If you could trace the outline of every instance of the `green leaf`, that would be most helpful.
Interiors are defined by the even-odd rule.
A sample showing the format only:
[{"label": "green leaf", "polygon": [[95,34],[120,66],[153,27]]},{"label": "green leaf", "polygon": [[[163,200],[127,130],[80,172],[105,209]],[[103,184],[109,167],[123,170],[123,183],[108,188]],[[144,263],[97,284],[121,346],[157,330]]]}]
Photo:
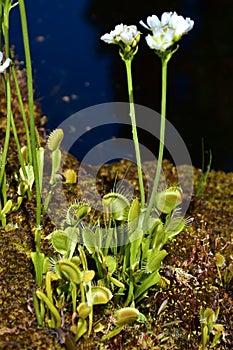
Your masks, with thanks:
[{"label": "green leaf", "polygon": [[119,281],[115,278],[111,276],[110,277],[110,281],[116,286],[122,289],[123,291],[125,288],[124,284]]},{"label": "green leaf", "polygon": [[60,279],[64,279],[76,284],[80,284],[82,281],[82,274],[80,270],[75,263],[67,259],[62,259],[57,262],[55,266],[55,270],[57,274]]},{"label": "green leaf", "polygon": [[60,128],[58,128],[51,132],[48,138],[47,145],[48,145],[48,149],[53,152],[57,150],[59,148],[62,141],[64,137],[64,133],[62,129]]},{"label": "green leaf", "polygon": [[102,339],[103,341],[111,338],[115,336],[121,332],[121,330],[125,327],[123,326],[119,327],[117,327],[111,331],[107,334],[102,337]]},{"label": "green leaf", "polygon": [[204,325],[202,329],[202,346],[203,344],[204,348],[209,341],[209,334],[207,325]]},{"label": "green leaf", "polygon": [[43,285],[42,284],[43,271],[44,265],[45,256],[44,253],[38,252],[32,252],[31,254],[31,258],[35,269],[36,279],[36,284],[39,286]]},{"label": "green leaf", "polygon": [[29,186],[30,190],[32,190],[32,188],[34,181],[34,175],[33,166],[31,165],[27,165],[26,167],[25,165],[26,175],[27,176],[24,176],[22,168],[20,168],[20,171],[19,169],[21,179]]},{"label": "green leaf", "polygon": [[160,267],[161,267],[161,263],[165,257],[166,257],[168,253],[164,250],[159,251],[149,250],[148,253],[148,257],[146,265],[146,271],[147,273],[151,273],[155,271],[159,271]]},{"label": "green leaf", "polygon": [[85,228],[82,230],[82,234],[83,242],[89,253],[92,254],[96,252],[96,245],[97,247],[96,237],[95,233],[90,229],[89,228]]},{"label": "green leaf", "polygon": [[164,191],[158,192],[155,199],[155,205],[158,210],[165,214],[167,214],[171,213],[172,210],[180,204],[182,203],[181,189],[178,187],[172,186]]},{"label": "green leaf", "polygon": [[82,220],[90,213],[91,209],[92,208],[88,205],[84,204],[80,206],[79,207],[76,211],[75,214],[75,216],[78,222]]},{"label": "green leaf", "polygon": [[210,348],[215,348],[215,347],[219,341],[220,338],[224,329],[223,325],[219,324],[215,324],[213,328],[212,334],[213,332],[214,336],[214,337],[212,342]]},{"label": "green leaf", "polygon": [[93,280],[93,279],[95,275],[95,271],[93,270],[86,270],[82,272],[82,278],[83,282],[87,283]]},{"label": "green leaf", "polygon": [[102,201],[105,214],[108,218],[108,220],[111,219],[121,221],[126,219],[128,215],[130,204],[127,198],[123,195],[119,193],[115,192],[111,192],[105,195],[104,194]]},{"label": "green leaf", "polygon": [[128,217],[128,225],[129,233],[131,233],[135,231],[138,226],[140,210],[140,204],[138,198],[135,198],[132,203],[129,210]]},{"label": "green leaf", "polygon": [[130,245],[130,263],[131,269],[136,262],[137,258],[140,253],[140,247],[142,240],[143,234],[143,230],[139,228],[137,228],[131,235],[129,239],[130,239],[131,244]]},{"label": "green leaf", "polygon": [[91,289],[93,301],[93,305],[104,304],[105,304],[109,301],[110,301],[113,296],[111,292],[108,288],[101,286],[93,286]]},{"label": "green leaf", "polygon": [[126,308],[121,308],[121,309],[117,311],[115,315],[116,319],[115,323],[117,327],[120,327],[133,322],[137,320],[139,316],[140,313],[139,313],[138,309],[130,307],[124,307]]},{"label": "green leaf", "polygon": [[221,268],[225,263],[225,257],[221,254],[218,252],[215,254],[215,262],[216,266]]},{"label": "green leaf", "polygon": [[92,307],[87,304],[88,303],[82,302],[78,305],[77,309],[78,315],[78,316],[82,318],[82,319],[86,319],[88,317],[92,310]]},{"label": "green leaf", "polygon": [[136,299],[142,295],[144,293],[152,286],[158,283],[160,279],[160,273],[159,275],[158,271],[154,271],[156,272],[151,273],[141,284],[138,288],[137,286],[134,297]]},{"label": "green leaf", "polygon": [[171,217],[165,227],[165,242],[163,243],[166,243],[168,239],[175,236],[181,232],[184,228],[186,224],[186,223],[185,219],[177,217],[173,218]]},{"label": "green leaf", "polygon": [[6,204],[5,205],[1,211],[0,215],[4,215],[3,216],[5,215],[11,210],[13,202],[12,204],[12,200],[7,200]]},{"label": "green leaf", "polygon": [[65,230],[65,232],[67,236],[69,239],[68,244],[69,242],[69,257],[70,259],[73,255],[75,251],[79,238],[79,228],[77,227],[67,227]]},{"label": "green leaf", "polygon": [[81,318],[79,318],[77,325],[76,332],[75,341],[77,342],[87,331],[87,321],[85,319]]},{"label": "green leaf", "polygon": [[108,272],[111,276],[115,271],[117,267],[117,262],[115,258],[111,256],[106,256],[104,259],[105,266],[107,267],[108,271]]},{"label": "green leaf", "polygon": [[38,290],[36,291],[36,295],[39,299],[44,301],[51,312],[53,314],[55,323],[54,326],[52,323],[51,326],[55,328],[59,328],[61,325],[61,317],[58,311],[51,301],[50,300],[44,293]]},{"label": "green leaf", "polygon": [[43,176],[44,160],[44,148],[42,147],[40,147],[36,149],[37,160],[38,164],[39,181],[40,193],[42,190],[42,184]]},{"label": "green leaf", "polygon": [[68,256],[69,255],[70,247],[70,239],[64,231],[60,230],[55,230],[51,236],[51,242],[53,247],[56,251],[64,256]]},{"label": "green leaf", "polygon": [[51,185],[55,184],[55,177],[56,173],[58,173],[60,168],[61,158],[61,153],[60,149],[55,149],[52,153],[52,170],[50,179],[50,183]]}]

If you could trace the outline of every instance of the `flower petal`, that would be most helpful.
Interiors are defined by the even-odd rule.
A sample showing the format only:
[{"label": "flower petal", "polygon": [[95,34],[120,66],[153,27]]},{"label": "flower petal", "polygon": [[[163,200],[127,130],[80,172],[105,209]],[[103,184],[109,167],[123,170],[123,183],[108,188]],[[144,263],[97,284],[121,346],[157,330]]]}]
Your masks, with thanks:
[{"label": "flower petal", "polygon": [[145,28],[150,30],[150,29],[141,19],[139,23]]},{"label": "flower petal", "polygon": [[128,45],[132,45],[135,46],[138,42],[140,38],[140,32],[138,31],[136,26],[134,25],[126,26],[128,25],[118,24],[120,25],[116,25],[115,29],[113,30],[108,34],[103,35],[100,39],[104,41],[107,43],[113,43],[117,44],[121,42],[121,40],[124,44]]},{"label": "flower petal", "polygon": [[2,65],[0,65],[0,73],[3,73],[6,69],[7,68],[9,67],[11,61],[10,57],[9,59],[8,57]]},{"label": "flower petal", "polygon": [[161,27],[161,23],[159,19],[156,15],[152,15],[152,16],[147,17],[147,23],[149,27],[153,30],[155,30],[157,28]]},{"label": "flower petal", "polygon": [[0,50],[0,64],[2,62],[3,56],[3,54]]},{"label": "flower petal", "polygon": [[164,12],[161,17],[161,22],[162,26],[164,26],[168,25],[170,19],[173,13],[171,12]]},{"label": "flower petal", "polygon": [[115,26],[115,28],[111,33],[115,35],[120,35],[120,33],[124,30],[124,26],[121,22],[121,24]]},{"label": "flower petal", "polygon": [[186,33],[193,28],[194,22],[189,18],[184,19],[182,16],[178,16],[175,12],[171,17],[169,22],[169,26],[173,27],[175,31],[175,36],[179,37]]},{"label": "flower petal", "polygon": [[150,48],[161,51],[165,51],[168,48],[173,45],[174,34],[174,30],[172,29],[167,29],[165,30],[161,28],[162,29],[153,32],[153,36],[149,35],[146,38],[147,43]]},{"label": "flower petal", "polygon": [[152,49],[159,50],[160,47],[154,39],[155,38],[151,35],[147,35],[145,39],[146,39],[148,46]]},{"label": "flower petal", "polygon": [[100,39],[106,42],[107,43],[114,43],[115,42],[113,36],[112,35],[107,33],[108,34],[104,34],[103,37],[102,35]]}]

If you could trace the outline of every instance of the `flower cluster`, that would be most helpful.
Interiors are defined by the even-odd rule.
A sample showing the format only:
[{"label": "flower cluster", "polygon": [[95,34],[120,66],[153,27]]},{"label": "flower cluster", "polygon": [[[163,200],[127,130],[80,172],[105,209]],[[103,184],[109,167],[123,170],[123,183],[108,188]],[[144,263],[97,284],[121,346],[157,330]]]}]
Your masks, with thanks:
[{"label": "flower cluster", "polygon": [[3,64],[1,64],[2,62],[3,57],[3,53],[0,51],[0,73],[2,73],[6,70],[5,69],[9,67],[11,61],[10,58],[7,58]]},{"label": "flower cluster", "polygon": [[152,35],[147,35],[146,40],[149,47],[157,51],[163,52],[170,48],[173,44],[180,40],[182,36],[190,31],[193,27],[194,21],[189,18],[184,19],[182,16],[178,16],[176,12],[166,12],[161,15],[161,20],[155,15],[149,16],[147,19],[147,25],[142,21],[139,22],[147,29],[152,30]]},{"label": "flower cluster", "polygon": [[117,44],[120,46],[121,50],[121,54],[124,59],[126,59],[134,56],[134,55],[137,51],[137,45],[140,39],[140,33],[135,25],[129,25],[129,26],[122,24],[120,24],[115,27],[116,28],[109,33],[108,33],[102,36],[101,39],[102,40],[109,44]]}]

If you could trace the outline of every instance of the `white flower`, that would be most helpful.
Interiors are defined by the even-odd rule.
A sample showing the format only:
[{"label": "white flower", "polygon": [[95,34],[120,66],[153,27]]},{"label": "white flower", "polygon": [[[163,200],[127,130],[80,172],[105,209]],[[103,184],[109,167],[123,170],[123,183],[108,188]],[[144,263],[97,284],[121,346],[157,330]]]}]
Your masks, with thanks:
[{"label": "white flower", "polygon": [[173,41],[174,31],[170,29],[167,29],[165,33],[162,29],[155,31],[154,34],[155,35],[147,35],[146,38],[147,43],[150,48],[159,51],[164,51],[168,48],[173,44]]},{"label": "white flower", "polygon": [[0,73],[2,73],[6,70],[5,69],[9,67],[11,61],[10,58],[7,58],[3,64],[1,64],[3,58],[3,54],[0,50]]},{"label": "white flower", "polygon": [[107,43],[113,43],[117,44],[121,42],[127,45],[131,46],[131,45],[135,46],[138,42],[140,37],[140,32],[138,31],[136,26],[134,25],[127,26],[127,25],[120,24],[116,26],[114,30],[112,30],[108,35],[108,33],[102,36],[101,39]]},{"label": "white flower", "polygon": [[171,17],[173,14],[172,12],[164,12],[161,17],[161,25],[164,26],[168,25]]},{"label": "white flower", "polygon": [[161,23],[157,16],[156,15],[152,15],[152,16],[147,17],[147,24],[149,25],[147,25],[141,20],[139,23],[147,29],[152,30],[152,31],[160,28],[161,27]]},{"label": "white flower", "polygon": [[194,24],[194,21],[189,18],[184,19],[182,16],[178,16],[176,12],[174,12],[169,21],[169,23],[168,25],[174,29],[175,33],[174,35],[177,41],[182,36],[192,29]]},{"label": "white flower", "polygon": [[138,35],[140,35],[141,34],[137,31],[137,27],[135,25],[127,26],[125,24],[124,29],[120,35],[121,40],[126,44],[130,45],[133,44]]},{"label": "white flower", "polygon": [[161,21],[156,15],[149,16],[147,19],[147,24],[140,20],[140,24],[146,28],[152,31],[152,35],[147,35],[146,40],[150,48],[161,51],[164,51],[174,44],[176,42],[185,34],[193,28],[194,21],[189,18],[184,19],[182,16],[178,16],[176,12],[164,12],[161,17]]},{"label": "white flower", "polygon": [[116,38],[120,35],[124,28],[123,24],[119,24],[121,25],[117,25],[114,30],[112,30],[108,35],[108,33],[102,36],[101,39],[102,40],[106,42],[107,43],[116,43]]},{"label": "white flower", "polygon": [[172,15],[172,12],[164,12],[161,17],[161,22],[159,19],[156,15],[154,15],[147,17],[147,22],[148,26],[141,20],[139,23],[147,29],[154,31],[159,29],[163,27],[164,26],[168,25],[170,19]]}]

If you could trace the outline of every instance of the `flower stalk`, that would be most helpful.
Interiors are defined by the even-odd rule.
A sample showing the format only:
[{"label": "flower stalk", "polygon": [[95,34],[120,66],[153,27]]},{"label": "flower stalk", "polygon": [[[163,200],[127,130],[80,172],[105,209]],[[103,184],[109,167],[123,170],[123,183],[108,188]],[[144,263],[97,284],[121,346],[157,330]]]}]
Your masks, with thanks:
[{"label": "flower stalk", "polygon": [[132,130],[133,139],[134,143],[135,151],[137,166],[139,185],[140,194],[141,200],[141,208],[144,208],[145,204],[145,194],[143,181],[142,168],[140,151],[137,130],[135,112],[133,93],[132,77],[131,64],[132,60],[131,59],[128,59],[124,60],[126,67],[127,76],[128,90],[129,99],[130,107],[130,114]]},{"label": "flower stalk", "polygon": [[160,129],[159,150],[157,166],[151,195],[143,223],[145,228],[147,228],[148,220],[155,202],[155,198],[158,190],[159,181],[161,174],[164,149],[166,116],[166,103],[167,81],[167,66],[170,59],[174,53],[178,50],[179,46],[176,44],[181,38],[185,34],[193,28],[194,22],[189,18],[184,19],[182,16],[178,16],[176,12],[166,12],[161,16],[161,20],[155,15],[149,16],[147,19],[147,24],[140,20],[140,24],[151,31],[153,35],[149,34],[146,36],[146,40],[149,47],[154,50],[157,55],[161,58],[162,68],[162,84],[161,107],[161,120]]},{"label": "flower stalk", "polygon": [[152,192],[150,198],[148,206],[146,212],[144,220],[144,224],[145,226],[148,221],[148,219],[150,215],[155,201],[155,197],[158,190],[159,181],[161,174],[164,149],[165,135],[166,111],[166,106],[167,84],[167,68],[168,62],[171,57],[171,55],[167,55],[167,56],[161,58],[162,68],[162,85],[161,106],[161,120],[160,129],[159,150],[157,166],[157,167],[153,184]]},{"label": "flower stalk", "polygon": [[[10,74],[8,70],[6,70],[6,82],[5,87],[6,93],[7,113],[7,117],[6,128],[4,144],[3,151],[1,158],[0,180],[0,187],[1,185],[2,187],[5,170],[7,155],[9,145],[10,137],[11,113],[11,95],[10,78]],[[11,2],[8,1],[7,0],[2,9],[2,16],[3,20],[2,25],[1,27],[4,38],[5,44],[5,53],[8,58],[10,53],[9,38],[9,15]],[[3,63],[2,67],[6,68]],[[2,56],[1,59],[2,61]],[[4,191],[4,186],[3,189]]]},{"label": "flower stalk", "polygon": [[127,79],[129,100],[130,106],[130,114],[132,130],[135,152],[137,167],[138,174],[139,188],[141,200],[141,208],[144,208],[145,204],[145,194],[143,180],[141,159],[140,152],[137,130],[135,112],[133,93],[132,74],[131,65],[134,57],[138,50],[138,43],[140,39],[140,33],[134,25],[129,26],[121,24],[116,26],[114,30],[106,34],[101,37],[102,40],[109,44],[117,44],[120,48],[119,53],[126,66]]},{"label": "flower stalk", "polygon": [[[36,193],[36,223],[37,227],[40,227],[41,217],[41,202],[40,189],[39,172],[37,159],[36,146],[35,122],[34,119],[34,106],[33,89],[33,85],[32,72],[30,50],[27,23],[26,12],[25,7],[24,0],[19,0],[18,4],[19,4],[22,32],[23,40],[25,55],[26,66],[27,76],[28,100],[29,106],[29,119],[30,125],[31,143],[32,159],[35,179]],[[36,245],[36,251],[40,253],[40,230],[37,230]]]}]

